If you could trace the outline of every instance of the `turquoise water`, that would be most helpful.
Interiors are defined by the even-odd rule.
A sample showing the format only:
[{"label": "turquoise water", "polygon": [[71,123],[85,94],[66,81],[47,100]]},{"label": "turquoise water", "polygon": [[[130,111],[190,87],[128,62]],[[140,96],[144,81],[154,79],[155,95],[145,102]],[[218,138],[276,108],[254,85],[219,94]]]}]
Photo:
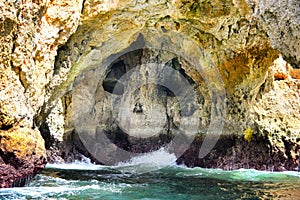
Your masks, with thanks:
[{"label": "turquoise water", "polygon": [[217,169],[189,168],[174,165],[161,168],[156,165],[143,164],[121,165],[114,167],[100,166],[84,163],[77,163],[66,165],[48,165],[46,169],[42,174],[37,176],[27,187],[20,188],[4,189],[0,189],[0,199],[104,199],[123,200],[132,199],[155,200],[169,199],[173,200],[182,199],[192,200],[207,199],[300,199],[300,173],[294,172],[267,172],[252,170],[245,170],[225,171]]}]

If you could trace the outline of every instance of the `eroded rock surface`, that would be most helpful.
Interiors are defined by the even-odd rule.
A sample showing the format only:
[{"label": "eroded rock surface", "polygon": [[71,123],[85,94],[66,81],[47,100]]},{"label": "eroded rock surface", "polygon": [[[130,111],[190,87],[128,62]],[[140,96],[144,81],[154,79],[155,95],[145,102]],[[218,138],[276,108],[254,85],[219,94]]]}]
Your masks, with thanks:
[{"label": "eroded rock surface", "polygon": [[271,42],[271,46],[279,51],[283,54],[284,59],[290,63],[294,67],[299,68],[300,64],[300,14],[300,2],[298,1],[284,0],[280,1],[272,0],[247,0],[248,4],[254,10],[254,15],[260,19],[259,20],[263,27],[267,32],[269,36]]},{"label": "eroded rock surface", "polygon": [[1,154],[1,187],[7,187],[23,185],[27,176],[33,176],[42,169],[45,165],[46,154],[44,146],[44,141],[36,127],[33,121],[34,117],[44,102],[48,92],[45,87],[53,77],[53,73],[54,69],[53,65],[57,51],[58,46],[64,43],[68,38],[76,29],[83,4],[79,1],[47,1],[39,0],[37,1],[1,1],[0,4],[1,11],[0,16],[0,50],[0,108]]},{"label": "eroded rock surface", "polygon": [[[202,91],[196,108],[201,110],[200,120],[202,126],[198,127],[198,137],[193,141],[191,149],[181,156],[178,162],[183,162],[190,166],[217,167],[229,169],[245,167],[273,170],[294,169],[297,164],[298,141],[293,139],[298,138],[297,121],[291,121],[292,117],[287,118],[291,128],[282,129],[279,135],[273,133],[274,129],[265,129],[263,124],[275,116],[275,111],[262,115],[265,105],[274,104],[274,108],[280,104],[279,99],[268,98],[268,92],[276,88],[272,72],[268,69],[279,55],[271,46],[268,31],[257,17],[254,2],[250,6],[244,1],[205,1],[201,2],[191,1],[169,1],[137,2],[126,1],[102,4],[89,1],[84,5],[82,24],[64,47],[60,49],[57,59],[56,64],[58,74],[66,80],[59,88],[52,97],[53,102],[68,93],[63,99],[66,112],[65,119],[66,141],[67,145],[74,144],[78,151],[100,163],[112,156],[112,152],[116,152],[117,146],[132,151],[142,151],[143,141],[138,148],[129,136],[125,134],[123,129],[115,125],[123,122],[114,118],[111,104],[113,97],[112,93],[120,77],[110,77],[105,80],[106,71],[111,72],[110,63],[118,62],[113,66],[117,69],[114,73],[120,76],[127,73],[129,66],[142,60],[152,61],[166,65],[173,59],[184,57],[188,54],[188,58],[197,57],[193,45],[202,50],[203,54],[199,62],[205,73],[200,73],[195,65],[185,65],[183,61],[178,63],[186,74],[195,84],[196,91]],[[214,111],[226,113],[224,126],[222,130],[223,135],[213,151],[205,158],[199,159],[198,153],[211,119],[212,107],[217,109]],[[163,99],[161,95],[148,88],[151,97],[148,99],[139,92],[124,95],[129,99],[133,99],[146,102],[132,102],[130,109],[131,113],[127,124],[134,124],[137,129],[142,124],[131,116],[137,110],[157,107],[152,98]],[[127,61],[119,58],[123,55],[136,49],[151,48],[170,51],[176,55],[171,56],[166,60],[158,60],[165,55],[161,51],[154,60],[146,56],[132,56]],[[95,147],[100,146],[104,147],[102,142],[97,143],[97,130],[107,131],[111,138],[111,142],[118,145],[111,145],[107,150],[99,148],[92,149],[83,144],[80,134],[92,138],[87,143],[95,143]],[[214,92],[221,93],[223,88],[227,94],[215,101],[211,100]],[[161,121],[168,118],[168,123],[173,122],[176,126],[176,119],[166,111]],[[292,136],[287,139],[280,138],[288,130],[293,130]],[[67,77],[59,71],[62,67],[71,69]],[[300,106],[296,103],[292,109],[297,115]],[[251,130],[251,135],[245,139],[246,130]],[[85,125],[84,131],[78,126],[79,122]],[[297,88],[285,90],[294,94]],[[62,156],[67,158],[68,151],[63,151]],[[208,86],[207,82],[214,86],[215,92]],[[261,155],[257,161],[252,161],[258,154]],[[288,141],[284,147],[279,147],[284,141]],[[286,102],[287,107],[291,106],[291,102]],[[103,74],[98,76],[91,76],[91,74]],[[218,77],[222,79],[222,83],[218,82]],[[211,89],[203,91],[205,86]],[[226,106],[222,107],[222,102],[226,102]],[[74,103],[74,99],[82,103]],[[74,154],[72,147],[70,155]],[[99,159],[97,155],[105,156]],[[132,79],[136,83],[140,80]],[[180,145],[179,149],[186,146]],[[96,120],[91,123],[90,119]],[[157,124],[154,129],[161,125]]]},{"label": "eroded rock surface", "polygon": [[[256,98],[256,102],[253,106],[253,117],[256,123],[258,129],[263,136],[267,138],[273,148],[271,152],[283,152],[284,156],[288,160],[293,160],[290,158],[297,158],[299,153],[299,139],[300,117],[300,80],[290,76],[290,72],[294,71],[291,65],[290,65],[280,57],[275,61],[273,66],[271,66],[269,73],[270,79],[266,81],[264,85],[262,86],[260,95]],[[282,167],[284,167],[286,163],[282,163]]]},{"label": "eroded rock surface", "polygon": [[[245,167],[273,170],[294,169],[297,164],[299,149],[299,59],[299,2],[286,0],[278,3],[274,1],[250,0],[187,1],[183,0],[167,1],[118,1],[72,0],[50,1],[33,1],[0,2],[1,9],[0,22],[0,40],[1,56],[0,93],[1,165],[12,174],[17,174],[14,179],[4,176],[1,187],[15,186],[20,185],[16,181],[39,171],[44,165],[45,151],[42,147],[43,140],[39,135],[38,129],[45,140],[48,158],[52,162],[61,160],[70,161],[77,159],[83,154],[100,163],[104,161],[92,154],[104,154],[107,159],[116,147],[112,145],[107,152],[100,148],[89,151],[81,140],[80,133],[94,138],[96,131],[91,129],[96,127],[105,132],[112,143],[119,143],[119,147],[135,152],[148,151],[169,142],[174,136],[171,132],[180,126],[179,120],[187,116],[193,116],[195,109],[200,112],[193,117],[199,117],[198,135],[187,152],[181,156],[178,162],[183,162],[190,166],[219,167],[226,169]],[[196,105],[189,102],[185,105],[187,113],[183,114],[180,107],[176,106],[176,94],[166,88],[153,84],[147,85],[147,68],[141,66],[142,62],[160,64],[171,68],[180,73],[193,89],[196,95]],[[222,135],[212,151],[206,157],[199,159],[198,152],[211,122],[211,116],[220,116]],[[130,106],[129,121],[114,121],[112,110],[112,99],[118,99],[113,95],[126,96],[133,101],[128,102]],[[147,137],[147,127],[163,129],[160,135],[141,142],[127,136],[128,124],[137,129],[131,135]],[[140,66],[139,75],[132,79],[133,85],[123,83],[115,88],[121,77],[137,66]],[[19,139],[13,135],[20,133],[20,137],[33,136],[26,139],[32,152],[27,155],[18,143]],[[127,91],[134,87],[140,80],[144,85],[135,91]],[[288,63],[278,65],[279,52]],[[78,124],[87,124],[86,130],[78,129]],[[160,70],[152,70],[153,74],[159,78]],[[149,142],[155,145],[149,149],[145,148]],[[119,123],[125,125],[125,129],[115,126]],[[74,98],[80,102],[79,104],[74,103]],[[155,112],[150,112],[152,108],[157,108]],[[183,145],[177,149],[186,149]],[[14,156],[11,152],[20,152]],[[132,55],[133,50],[139,53]],[[141,123],[145,122],[145,130]],[[177,75],[176,81],[180,81]]]},{"label": "eroded rock surface", "polygon": [[0,133],[0,175],[0,187],[24,186],[32,178],[43,170],[46,164],[46,159],[44,142],[39,132],[39,131],[24,127],[20,126],[15,126],[6,131],[1,130]]}]

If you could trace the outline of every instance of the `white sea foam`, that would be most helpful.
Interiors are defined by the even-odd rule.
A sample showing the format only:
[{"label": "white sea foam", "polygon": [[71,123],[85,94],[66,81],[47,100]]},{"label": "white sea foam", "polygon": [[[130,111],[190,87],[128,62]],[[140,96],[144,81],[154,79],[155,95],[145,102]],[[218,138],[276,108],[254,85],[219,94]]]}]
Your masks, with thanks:
[{"label": "white sea foam", "polygon": [[93,190],[97,190],[101,189],[99,185],[92,185],[80,186],[72,187],[65,185],[62,186],[50,187],[45,186],[35,187],[12,188],[6,189],[2,189],[1,193],[3,193],[1,195],[9,194],[17,196],[20,195],[26,196],[32,198],[42,198],[50,194],[52,195],[57,194],[71,195],[75,195],[78,192],[82,192],[82,191],[91,189]]},{"label": "white sea foam", "polygon": [[47,163],[46,168],[51,169],[56,169],[73,170],[99,170],[107,166],[93,164],[89,158],[85,158],[81,161],[76,161],[72,163],[58,163],[48,164]]},{"label": "white sea foam", "polygon": [[121,162],[114,166],[110,166],[98,165],[91,163],[90,159],[87,158],[81,161],[75,161],[74,163],[62,164],[47,164],[46,168],[52,169],[75,170],[102,170],[113,169],[122,172],[127,173],[135,173],[139,174],[158,170],[165,167],[170,167],[178,171],[176,176],[199,176],[212,177],[231,180],[238,180],[257,181],[266,179],[277,180],[284,180],[290,177],[300,177],[300,173],[295,171],[276,172],[264,171],[260,171],[253,169],[248,169],[230,170],[230,171],[219,169],[206,169],[197,167],[195,168],[188,168],[185,166],[180,166],[176,165],[176,156],[168,152],[163,148],[156,151],[142,154],[139,156],[131,158],[128,162]]},{"label": "white sea foam", "polygon": [[160,149],[156,151],[142,154],[138,156],[132,158],[127,162],[121,162],[117,164],[116,168],[121,171],[127,173],[137,173],[137,174],[149,172],[158,170],[162,168],[170,166],[174,166],[176,163],[176,158],[175,154],[171,154],[168,152],[163,148]]},{"label": "white sea foam", "polygon": [[76,161],[72,163],[61,163],[47,164],[46,168],[51,169],[75,170],[98,170],[110,168],[120,170],[124,172],[130,172],[134,173],[135,172],[140,173],[159,169],[166,166],[171,166],[175,165],[176,158],[175,154],[171,154],[163,148],[159,149],[159,150],[152,152],[141,154],[139,156],[131,158],[128,162],[121,162],[114,166],[97,165],[92,163],[90,159],[86,158],[81,161]]},{"label": "white sea foam", "polygon": [[139,156],[131,158],[130,161],[126,162],[122,162],[118,163],[118,166],[138,165],[145,164],[160,166],[167,166],[174,165],[177,158],[176,158],[175,154],[171,154],[168,152],[163,148],[160,149],[156,151],[142,154]]}]

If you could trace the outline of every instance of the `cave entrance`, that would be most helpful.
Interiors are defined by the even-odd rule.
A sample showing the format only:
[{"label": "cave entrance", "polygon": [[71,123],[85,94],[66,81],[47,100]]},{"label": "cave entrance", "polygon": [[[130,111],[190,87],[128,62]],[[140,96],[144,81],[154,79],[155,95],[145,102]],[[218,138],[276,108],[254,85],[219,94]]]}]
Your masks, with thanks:
[{"label": "cave entrance", "polygon": [[[199,107],[197,99],[188,99],[186,87],[187,83],[193,90],[196,86],[195,82],[188,76],[183,68],[179,57],[169,52],[151,49],[139,49],[127,53],[121,56],[109,65],[105,73],[105,77],[103,81],[99,86],[100,90],[104,89],[105,95],[112,96],[114,106],[117,110],[116,115],[111,117],[115,121],[107,123],[111,125],[104,130],[105,133],[112,143],[125,150],[135,153],[144,153],[157,150],[169,144],[174,138],[175,134],[182,134],[179,129],[181,117],[192,116]],[[184,99],[185,105],[179,105],[179,98]],[[169,85],[175,86],[169,89]],[[175,87],[176,92],[172,91]]]},{"label": "cave entrance", "polygon": [[210,60],[209,55],[194,42],[178,33],[174,32],[166,34],[154,34],[149,30],[144,30],[142,34],[138,31],[132,35],[123,35],[117,36],[94,48],[80,59],[76,66],[78,70],[72,91],[71,119],[69,123],[73,131],[78,137],[81,143],[77,142],[77,147],[90,154],[100,163],[111,165],[126,161],[143,153],[155,151],[161,148],[167,149],[168,153],[174,153],[177,159],[189,148],[194,139],[196,134],[209,134],[217,137],[205,147],[204,154],[214,145],[223,126],[222,121],[225,94],[222,81],[219,77],[218,70]]}]

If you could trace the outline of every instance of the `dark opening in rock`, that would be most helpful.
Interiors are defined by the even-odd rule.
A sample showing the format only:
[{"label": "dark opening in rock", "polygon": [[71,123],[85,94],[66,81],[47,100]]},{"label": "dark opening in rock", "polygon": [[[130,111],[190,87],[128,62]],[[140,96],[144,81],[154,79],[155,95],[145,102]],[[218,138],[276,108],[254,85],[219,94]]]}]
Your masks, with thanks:
[{"label": "dark opening in rock", "polygon": [[[127,79],[123,76],[131,70],[131,72],[137,67],[144,64],[153,64],[162,65],[166,67],[170,67],[180,73],[180,76],[177,74],[170,75],[170,79],[165,81],[167,81],[176,85],[176,89],[180,89],[182,81],[187,81],[190,85],[194,85],[195,83],[192,78],[187,75],[180,62],[178,57],[175,54],[172,59],[165,61],[161,57],[161,52],[157,50],[147,49],[141,49],[132,51],[125,54],[120,57],[109,66],[106,72],[105,78],[102,84],[104,90],[112,94],[123,95],[125,88],[125,83],[120,82],[120,79]],[[168,96],[174,96],[174,92],[168,88],[160,84],[161,89],[167,92]],[[144,76],[148,77],[150,72],[146,71]],[[126,75],[130,76],[130,73]]]},{"label": "dark opening in rock", "polygon": [[108,138],[113,143],[122,149],[133,153],[145,153],[157,150],[171,142],[174,137],[174,135],[170,132],[166,133],[162,133],[151,137],[143,138],[135,137],[131,136],[126,133],[121,129],[117,126],[116,130],[112,130],[108,131],[105,133]]},{"label": "dark opening in rock", "polygon": [[[195,120],[199,118],[198,114],[194,114],[196,110],[200,110],[200,102],[205,103],[199,99],[203,97],[201,92],[195,92],[195,88],[199,87],[190,75],[201,77],[200,73],[196,74],[197,70],[186,71],[187,67],[194,68],[189,62],[179,57],[173,53],[161,50],[151,49],[140,49],[121,54],[116,54],[114,57],[121,55],[109,64],[101,77],[93,78],[93,74],[98,70],[93,69],[82,74],[82,79],[78,79],[78,89],[74,95],[73,106],[76,110],[71,112],[83,114],[78,115],[74,124],[76,124],[75,131],[83,142],[82,143],[75,143],[73,138],[70,144],[76,147],[79,152],[90,158],[98,163],[103,163],[107,162],[110,164],[117,163],[119,159],[123,162],[128,158],[119,158],[112,163],[112,155],[121,149],[128,152],[137,153],[147,153],[171,145],[174,139],[180,137],[185,138],[189,138],[191,134],[196,134],[193,127]],[[79,87],[81,83],[83,87]],[[187,132],[188,136],[184,136]]]}]

